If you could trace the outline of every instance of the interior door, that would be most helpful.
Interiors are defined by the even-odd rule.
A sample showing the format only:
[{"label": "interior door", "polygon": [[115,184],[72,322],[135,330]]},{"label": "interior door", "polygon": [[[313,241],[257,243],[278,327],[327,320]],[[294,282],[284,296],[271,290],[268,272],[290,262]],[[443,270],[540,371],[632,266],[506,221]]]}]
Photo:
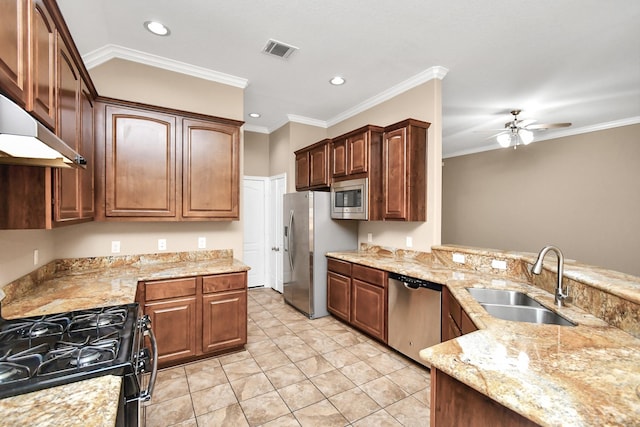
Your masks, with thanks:
[{"label": "interior door", "polygon": [[286,174],[280,175],[269,177],[268,208],[268,249],[269,247],[268,262],[268,285],[277,291],[283,293],[283,196],[286,190]]},{"label": "interior door", "polygon": [[267,264],[267,238],[266,234],[267,224],[266,200],[268,185],[268,178],[264,177],[253,177],[245,176],[243,182],[243,213],[244,217],[243,222],[244,235],[243,240],[243,252],[244,250],[243,262],[251,267],[247,276],[248,287],[256,287],[265,285],[267,276],[266,272]]}]

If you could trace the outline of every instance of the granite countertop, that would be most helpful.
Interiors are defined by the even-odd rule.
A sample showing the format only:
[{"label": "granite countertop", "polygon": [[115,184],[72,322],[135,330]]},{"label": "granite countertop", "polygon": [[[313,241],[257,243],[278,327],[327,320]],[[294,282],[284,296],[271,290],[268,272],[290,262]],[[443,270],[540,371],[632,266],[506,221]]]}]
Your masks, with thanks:
[{"label": "granite countertop", "polygon": [[122,377],[109,375],[59,386],[43,391],[35,392],[7,398],[0,400],[0,427],[30,426],[47,427],[113,427],[116,422],[118,407],[118,399],[113,396],[119,396],[122,383]]},{"label": "granite countertop", "polygon": [[[0,298],[2,302],[2,317],[6,319],[34,316],[77,310],[126,304],[134,302],[138,282],[164,279],[239,272],[249,270],[248,266],[233,258],[231,251],[226,250],[179,253],[57,260],[28,275],[0,289]],[[121,377],[103,376],[92,379],[12,397],[0,400],[0,426],[34,425],[43,426],[114,426],[121,383]]]},{"label": "granite countertop", "polygon": [[2,302],[2,317],[8,319],[126,304],[134,302],[138,282],[165,279],[237,272],[250,270],[248,266],[233,258],[231,251],[203,251],[195,253],[177,253],[114,257],[68,259],[54,261],[48,272],[33,273],[32,276],[43,275],[47,276],[41,281],[28,276],[4,287],[7,297]]},{"label": "granite countertop", "polygon": [[[484,268],[471,269],[440,262],[442,257],[450,254],[450,247],[443,251],[434,248],[432,256],[407,257],[397,253],[381,251],[335,252],[328,256],[446,285],[480,330],[420,351],[420,356],[432,366],[540,425],[551,426],[621,426],[640,425],[640,339],[571,304],[559,309],[553,306],[553,294],[527,282],[526,265],[535,261],[535,254],[498,254],[504,259],[518,260],[508,266],[509,271],[491,274]],[[510,289],[522,291],[578,325],[574,327],[504,321],[489,315],[467,291],[467,287]],[[633,301],[640,301],[640,278],[595,268],[592,275],[588,266],[575,263],[567,268],[571,276],[593,284],[598,291],[611,288],[611,283],[619,283],[616,292],[629,297]],[[468,258],[483,255],[496,256],[497,252],[457,248],[457,252],[465,253]],[[555,262],[545,262],[552,268]]]}]

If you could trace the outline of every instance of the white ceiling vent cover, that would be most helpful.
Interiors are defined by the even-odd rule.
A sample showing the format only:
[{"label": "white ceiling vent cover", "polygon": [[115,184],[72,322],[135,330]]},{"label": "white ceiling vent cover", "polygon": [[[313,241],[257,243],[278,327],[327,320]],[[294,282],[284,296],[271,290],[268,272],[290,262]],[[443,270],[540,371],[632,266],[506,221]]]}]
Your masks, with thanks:
[{"label": "white ceiling vent cover", "polygon": [[284,59],[288,58],[294,51],[298,50],[298,48],[294,46],[283,43],[273,39],[269,39],[263,50],[264,53],[278,57]]}]

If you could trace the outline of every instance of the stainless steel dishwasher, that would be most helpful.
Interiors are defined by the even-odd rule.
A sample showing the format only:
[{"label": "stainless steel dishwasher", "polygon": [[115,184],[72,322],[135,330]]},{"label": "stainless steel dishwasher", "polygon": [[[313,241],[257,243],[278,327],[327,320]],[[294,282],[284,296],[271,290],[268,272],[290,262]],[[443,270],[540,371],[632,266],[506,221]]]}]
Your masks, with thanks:
[{"label": "stainless steel dishwasher", "polygon": [[388,345],[401,353],[426,366],[430,366],[419,357],[419,351],[441,342],[441,305],[442,285],[394,273],[389,273],[388,288]]}]

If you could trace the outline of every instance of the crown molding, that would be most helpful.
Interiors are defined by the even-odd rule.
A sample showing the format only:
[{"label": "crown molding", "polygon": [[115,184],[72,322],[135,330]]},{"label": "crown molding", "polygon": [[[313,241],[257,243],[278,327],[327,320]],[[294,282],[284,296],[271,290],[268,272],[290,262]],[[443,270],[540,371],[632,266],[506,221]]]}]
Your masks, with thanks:
[{"label": "crown molding", "polygon": [[269,128],[262,126],[253,125],[244,123],[246,124],[243,125],[243,130],[246,132],[252,132],[265,134],[269,134],[270,132]]},{"label": "crown molding", "polygon": [[288,121],[303,124],[324,128],[326,129],[328,126],[326,121],[295,115],[289,114],[287,115]]},{"label": "crown molding", "polygon": [[244,89],[248,86],[248,80],[246,79],[215,71],[205,68],[140,51],[113,44],[109,44],[81,56],[88,70],[91,69],[103,63],[115,58],[123,59],[168,70],[219,83]]},{"label": "crown molding", "polygon": [[[593,132],[631,125],[640,124],[640,116],[637,116],[629,118],[593,125],[572,129],[568,129],[560,131],[554,131],[553,133],[542,136],[540,133],[536,133],[533,143],[560,138]],[[443,153],[443,159],[450,158],[487,151],[502,149],[497,143],[492,143],[492,144],[465,150],[462,150],[446,154]],[[447,139],[444,137],[443,142]]]},{"label": "crown molding", "polygon": [[327,127],[332,126],[371,108],[424,83],[431,80],[436,79],[442,80],[447,74],[449,70],[445,67],[439,66],[433,66],[394,86],[372,97],[336,116],[327,121]]}]

